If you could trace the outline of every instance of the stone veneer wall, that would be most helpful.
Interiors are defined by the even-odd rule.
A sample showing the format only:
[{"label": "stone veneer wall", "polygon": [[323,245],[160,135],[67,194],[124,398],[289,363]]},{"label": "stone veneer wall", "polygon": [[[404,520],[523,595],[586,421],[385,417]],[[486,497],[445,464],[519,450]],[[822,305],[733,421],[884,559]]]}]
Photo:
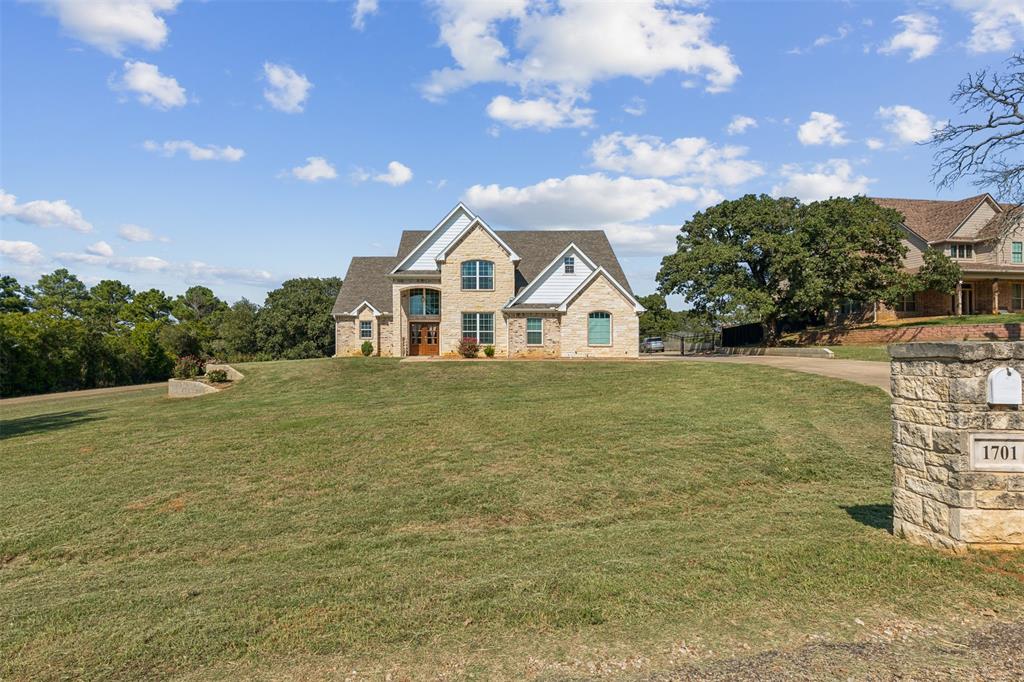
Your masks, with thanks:
[{"label": "stone veneer wall", "polygon": [[915,543],[959,551],[969,548],[1024,548],[1024,474],[971,470],[968,438],[971,432],[1024,431],[1024,411],[1014,407],[987,405],[987,376],[994,368],[1008,366],[1024,371],[1024,343],[949,343],[898,344],[890,347],[891,363],[893,458],[893,533]]},{"label": "stone veneer wall", "polygon": [[[508,317],[510,352],[511,357],[557,357],[561,355],[560,342],[560,321],[558,317],[552,314],[516,313],[509,313]],[[526,333],[526,326],[528,317],[541,317],[543,321],[543,344],[538,346],[527,344]]]},{"label": "stone veneer wall", "polygon": [[[563,356],[576,357],[639,357],[639,318],[632,305],[605,277],[599,277],[570,303],[561,321],[561,350]],[[588,341],[588,322],[589,312],[606,311],[612,314],[612,344],[608,346],[589,346]]]},{"label": "stone veneer wall", "polygon": [[982,340],[993,341],[1014,341],[1022,339],[1022,325],[1018,323],[1001,324],[947,325],[915,326],[887,328],[809,331],[800,333],[796,339],[802,345],[848,345],[902,343],[932,341]]},{"label": "stone veneer wall", "polygon": [[[515,268],[508,255],[494,239],[482,228],[476,227],[458,243],[441,266],[441,297],[440,354],[454,354],[462,337],[462,312],[489,312],[494,314],[494,346],[498,356],[506,356],[508,348],[505,320],[501,312],[502,307],[515,294]],[[486,260],[494,263],[494,290],[462,290],[461,285],[461,263],[469,260]]]},{"label": "stone veneer wall", "polygon": [[358,356],[362,354],[361,347],[364,340],[359,336],[359,322],[368,320],[372,322],[372,335],[370,340],[374,347],[373,355],[392,355],[392,327],[390,316],[375,317],[371,310],[364,307],[356,317],[348,316],[336,319],[335,324],[336,343],[335,356]]}]

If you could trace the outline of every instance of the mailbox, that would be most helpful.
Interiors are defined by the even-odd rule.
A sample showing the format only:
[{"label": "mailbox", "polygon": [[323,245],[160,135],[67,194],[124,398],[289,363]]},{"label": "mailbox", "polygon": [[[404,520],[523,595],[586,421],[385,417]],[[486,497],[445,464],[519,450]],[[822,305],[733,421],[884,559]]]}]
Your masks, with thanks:
[{"label": "mailbox", "polygon": [[987,381],[987,403],[994,405],[1022,405],[1022,381],[1020,372],[1010,367],[1001,367],[993,370],[989,373]]}]

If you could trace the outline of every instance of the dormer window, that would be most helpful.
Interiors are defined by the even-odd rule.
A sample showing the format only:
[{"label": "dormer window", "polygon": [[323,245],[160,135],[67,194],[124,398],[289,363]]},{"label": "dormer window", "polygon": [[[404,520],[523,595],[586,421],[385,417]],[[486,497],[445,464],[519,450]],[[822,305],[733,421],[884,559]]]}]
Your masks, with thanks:
[{"label": "dormer window", "polygon": [[575,270],[575,258],[572,256],[567,256],[563,258],[564,274],[574,274]]},{"label": "dormer window", "polygon": [[969,259],[973,258],[973,246],[970,244],[950,244],[949,257],[953,259]]}]

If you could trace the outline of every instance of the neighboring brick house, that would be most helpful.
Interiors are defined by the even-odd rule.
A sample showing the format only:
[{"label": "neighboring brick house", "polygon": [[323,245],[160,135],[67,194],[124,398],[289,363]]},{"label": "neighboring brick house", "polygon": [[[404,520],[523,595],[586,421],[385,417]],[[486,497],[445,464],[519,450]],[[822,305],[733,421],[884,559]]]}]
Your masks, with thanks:
[{"label": "neighboring brick house", "polygon": [[990,314],[1002,311],[1024,311],[1024,228],[1020,224],[1018,210],[998,203],[988,193],[955,201],[872,198],[880,206],[895,209],[903,215],[904,243],[909,250],[903,265],[909,272],[916,272],[922,265],[924,252],[930,248],[940,250],[959,264],[963,277],[953,296],[930,290],[916,293],[892,308],[877,304],[871,314],[876,321],[899,318],[961,314]]},{"label": "neighboring brick house", "polygon": [[543,231],[496,231],[460,203],[431,231],[404,231],[395,257],[353,257],[333,309],[336,326],[336,356],[359,354],[363,341],[371,341],[376,355],[397,356],[454,354],[461,339],[473,338],[483,345],[494,345],[498,357],[637,357],[639,349],[639,314],[644,311],[632,292],[603,230]]}]

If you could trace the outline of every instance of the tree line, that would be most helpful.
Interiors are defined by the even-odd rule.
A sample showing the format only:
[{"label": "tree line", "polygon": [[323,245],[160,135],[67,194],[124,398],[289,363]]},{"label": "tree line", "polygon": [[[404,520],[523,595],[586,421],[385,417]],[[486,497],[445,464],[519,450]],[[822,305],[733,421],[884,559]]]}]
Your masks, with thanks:
[{"label": "tree line", "polygon": [[102,280],[90,288],[65,268],[41,276],[36,284],[27,287],[8,274],[0,276],[0,393],[3,397],[167,380],[178,358],[192,356],[231,362],[319,357],[333,355],[334,333],[331,308],[342,282],[341,278],[295,278],[268,293],[262,307],[243,298],[230,306],[205,286],[193,286],[174,298],[157,289],[138,291],[117,280]]}]

